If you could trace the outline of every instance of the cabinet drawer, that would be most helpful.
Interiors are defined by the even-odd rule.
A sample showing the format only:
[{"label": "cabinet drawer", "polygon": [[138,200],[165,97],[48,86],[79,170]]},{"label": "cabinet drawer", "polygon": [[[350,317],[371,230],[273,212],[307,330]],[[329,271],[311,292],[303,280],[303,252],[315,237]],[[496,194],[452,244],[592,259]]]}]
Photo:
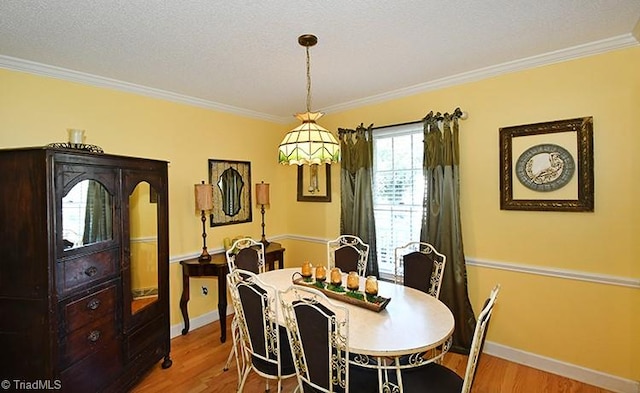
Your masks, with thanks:
[{"label": "cabinet drawer", "polygon": [[114,285],[93,294],[71,302],[64,306],[64,313],[66,325],[66,332],[69,333],[87,324],[95,321],[105,316],[114,315],[114,311],[116,302],[116,286]]},{"label": "cabinet drawer", "polygon": [[116,345],[117,337],[115,319],[113,315],[108,315],[92,323],[86,325],[74,331],[62,339],[61,352],[61,357],[62,369],[103,348]]},{"label": "cabinet drawer", "polygon": [[118,261],[120,250],[119,248],[114,248],[87,255],[84,255],[57,263],[57,273],[58,290],[60,294],[66,294],[75,289],[81,286],[93,283],[108,277],[115,275],[118,265]]},{"label": "cabinet drawer", "polygon": [[118,376],[122,369],[121,352],[119,346],[114,344],[93,353],[62,372],[60,376],[61,382],[61,387],[63,392],[91,392],[102,391],[105,387],[110,385]]}]

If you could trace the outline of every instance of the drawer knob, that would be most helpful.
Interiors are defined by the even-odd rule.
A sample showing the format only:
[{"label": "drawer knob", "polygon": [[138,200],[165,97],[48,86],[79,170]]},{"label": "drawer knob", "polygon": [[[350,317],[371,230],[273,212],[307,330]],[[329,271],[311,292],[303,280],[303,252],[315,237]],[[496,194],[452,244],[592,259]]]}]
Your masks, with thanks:
[{"label": "drawer knob", "polygon": [[85,270],[85,274],[90,277],[95,276],[93,275],[97,274],[98,270],[95,266],[91,266]]},{"label": "drawer knob", "polygon": [[101,302],[100,301],[99,299],[94,298],[87,303],[87,308],[91,310],[95,310],[99,307]]},{"label": "drawer knob", "polygon": [[100,339],[101,334],[100,331],[96,330],[92,330],[87,337],[88,340],[95,343],[96,342]]}]

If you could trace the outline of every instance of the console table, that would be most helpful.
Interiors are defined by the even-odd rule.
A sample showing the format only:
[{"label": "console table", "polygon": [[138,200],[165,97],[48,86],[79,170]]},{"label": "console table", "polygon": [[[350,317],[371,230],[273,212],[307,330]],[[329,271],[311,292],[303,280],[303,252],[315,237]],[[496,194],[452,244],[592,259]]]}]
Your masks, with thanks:
[{"label": "console table", "polygon": [[[212,258],[210,262],[202,263],[197,260],[197,258],[181,261],[183,282],[183,289],[180,303],[180,307],[184,323],[184,328],[181,335],[186,335],[189,331],[190,325],[187,306],[190,296],[190,292],[189,277],[217,277],[218,281],[218,308],[221,331],[221,335],[220,339],[223,344],[226,340],[226,322],[227,292],[226,277],[228,270],[225,252],[211,254]],[[285,249],[278,243],[270,243],[265,250],[265,261],[268,270],[274,270],[276,260],[280,269],[284,268],[284,253]]]}]

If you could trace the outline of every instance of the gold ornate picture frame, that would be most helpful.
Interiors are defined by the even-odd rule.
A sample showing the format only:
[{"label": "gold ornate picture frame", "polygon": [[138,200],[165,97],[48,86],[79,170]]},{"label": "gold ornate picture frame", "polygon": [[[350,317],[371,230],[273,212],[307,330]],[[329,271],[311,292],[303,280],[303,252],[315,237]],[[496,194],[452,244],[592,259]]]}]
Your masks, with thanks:
[{"label": "gold ornate picture frame", "polygon": [[577,212],[594,212],[593,142],[593,117],[578,118],[517,126],[503,127],[499,129],[500,166],[500,210],[558,211]]},{"label": "gold ornate picture frame", "polygon": [[210,214],[210,226],[212,227],[239,223],[252,222],[251,185],[251,177],[250,162],[246,161],[237,161],[209,159],[209,183],[213,185],[213,209]]}]

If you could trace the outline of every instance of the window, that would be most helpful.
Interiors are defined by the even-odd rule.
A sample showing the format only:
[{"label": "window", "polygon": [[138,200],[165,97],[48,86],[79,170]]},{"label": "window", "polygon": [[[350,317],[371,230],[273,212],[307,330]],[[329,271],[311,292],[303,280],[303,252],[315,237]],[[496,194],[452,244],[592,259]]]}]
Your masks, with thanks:
[{"label": "window", "polygon": [[421,227],[424,183],[423,176],[423,130],[422,123],[415,123],[374,130],[373,137],[373,202],[376,231],[377,258],[379,265],[379,270],[382,277],[391,277],[394,273],[394,252],[395,248],[408,242],[419,240]]}]

